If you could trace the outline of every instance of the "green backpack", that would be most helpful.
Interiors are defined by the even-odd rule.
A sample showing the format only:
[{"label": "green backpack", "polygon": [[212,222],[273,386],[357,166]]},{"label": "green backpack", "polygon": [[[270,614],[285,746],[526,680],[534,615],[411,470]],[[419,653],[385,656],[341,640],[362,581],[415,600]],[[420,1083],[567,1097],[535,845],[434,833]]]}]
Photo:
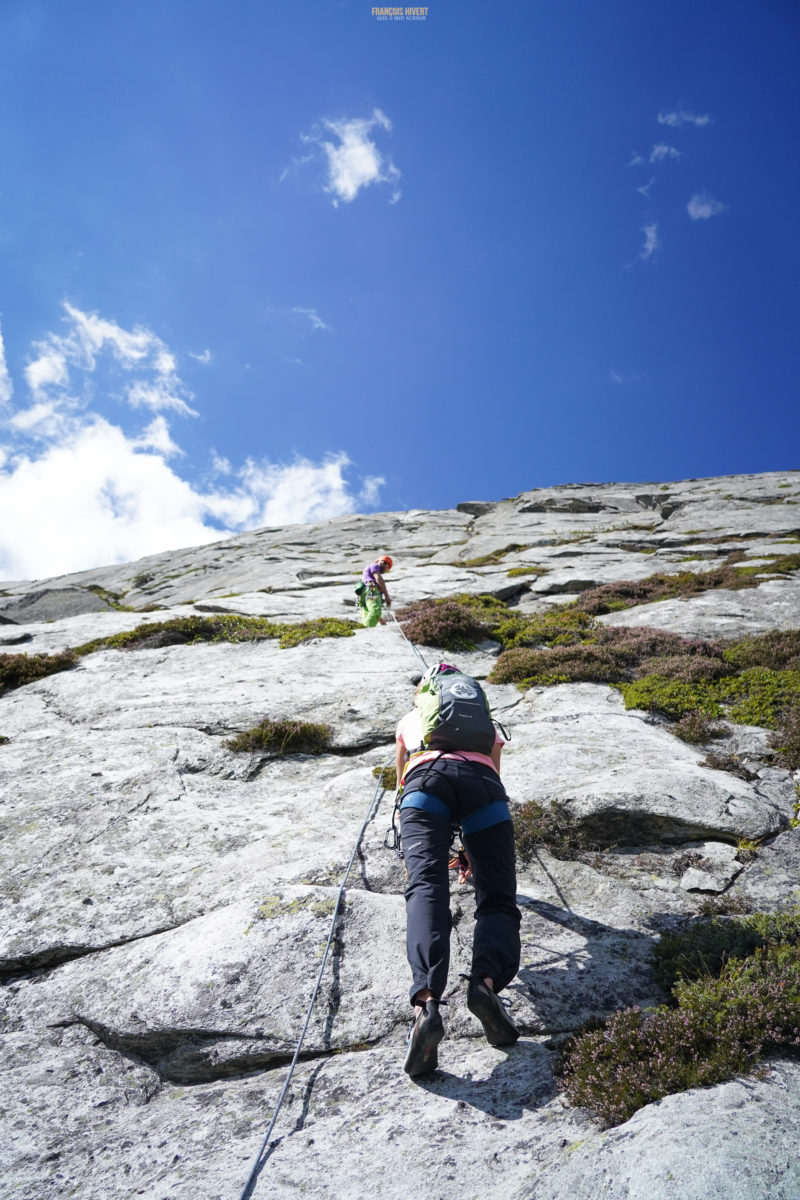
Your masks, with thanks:
[{"label": "green backpack", "polygon": [[422,728],[422,749],[446,751],[469,751],[490,755],[496,740],[495,728],[486,696],[480,684],[473,678],[463,674],[447,664],[439,663],[427,671],[417,692],[414,704],[420,713]]}]

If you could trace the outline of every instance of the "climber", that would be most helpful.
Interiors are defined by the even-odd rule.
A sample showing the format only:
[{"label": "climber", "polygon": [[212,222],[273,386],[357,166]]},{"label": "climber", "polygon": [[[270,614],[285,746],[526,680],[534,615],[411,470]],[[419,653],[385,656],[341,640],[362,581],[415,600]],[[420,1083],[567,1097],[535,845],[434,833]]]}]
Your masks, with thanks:
[{"label": "climber", "polygon": [[494,727],[482,688],[476,681],[443,662],[428,669],[416,690],[415,707],[400,720],[396,734],[396,765],[400,799],[400,821],[406,870],[407,954],[412,973],[410,996],[415,1012],[404,1069],[412,1078],[436,1070],[444,1028],[439,1009],[448,974],[450,921],[448,863],[452,823],[460,824],[467,858],[461,869],[460,882],[472,876],[477,896],[471,970],[467,991],[467,1007],[480,1021],[491,1046],[511,1046],[520,1035],[497,994],[517,975],[520,959],[520,913],[517,907],[514,835],[505,790],[498,775],[503,741]]},{"label": "climber", "polygon": [[372,627],[379,623],[385,625],[385,621],[382,615],[383,604],[391,608],[391,600],[383,576],[384,572],[391,570],[393,563],[389,555],[383,555],[372,564],[367,566],[362,573],[362,581],[356,590],[358,597],[358,605],[361,611],[360,618],[362,625]]}]

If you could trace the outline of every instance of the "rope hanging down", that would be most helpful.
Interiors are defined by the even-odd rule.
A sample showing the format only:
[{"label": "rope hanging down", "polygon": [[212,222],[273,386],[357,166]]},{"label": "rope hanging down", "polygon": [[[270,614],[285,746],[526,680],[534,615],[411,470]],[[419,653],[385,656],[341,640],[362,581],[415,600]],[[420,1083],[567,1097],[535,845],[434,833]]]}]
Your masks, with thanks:
[{"label": "rope hanging down", "polygon": [[287,1093],[320,988],[329,950],[332,942],[344,890],[367,826],[377,814],[385,789],[383,782],[383,771],[392,763],[388,760],[377,779],[376,786],[360,830],[350,859],[341,883],[336,902],[327,941],[310,1003],[306,1015],[304,1024],[282,1090],[275,1107],[271,1121],[256,1157],[248,1179],[240,1195],[240,1200],[248,1200],[253,1194],[253,1189],[265,1160],[263,1156],[267,1147],[281,1107]]},{"label": "rope hanging down", "polygon": [[[250,1200],[260,1172],[265,1162],[264,1153],[267,1147],[292,1078],[320,988],[339,913],[339,909],[346,884],[367,826],[376,817],[385,789],[382,772],[393,764],[391,758],[384,766],[376,782],[376,786],[356,841],[346,870],[340,886],[328,936],[312,996],[305,1018],[304,1024],[281,1092],[274,1109],[268,1129],[260,1146],[246,1183],[238,1200]],[[421,653],[405,634],[395,615],[390,609],[390,614],[398,631],[421,663],[424,670],[429,668]]]},{"label": "rope hanging down", "polygon": [[428,671],[428,665],[421,653],[418,649],[409,639],[402,628],[393,611],[389,609],[390,616],[391,616],[396,628],[419,660],[425,670]]}]

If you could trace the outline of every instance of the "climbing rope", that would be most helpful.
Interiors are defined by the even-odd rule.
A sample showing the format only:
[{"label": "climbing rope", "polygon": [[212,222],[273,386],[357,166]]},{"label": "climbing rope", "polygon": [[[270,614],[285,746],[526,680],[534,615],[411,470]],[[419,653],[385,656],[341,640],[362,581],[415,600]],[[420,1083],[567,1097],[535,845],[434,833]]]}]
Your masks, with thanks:
[{"label": "climbing rope", "polygon": [[321,984],[329,950],[332,942],[345,887],[367,826],[376,816],[384,793],[386,789],[383,781],[386,768],[390,766],[392,760],[388,760],[377,779],[375,788],[350,859],[339,889],[327,941],[310,1003],[306,1015],[304,1024],[281,1092],[275,1107],[268,1129],[259,1149],[247,1181],[240,1195],[240,1200],[248,1200],[253,1194],[255,1183],[266,1160],[264,1153],[267,1147],[281,1107],[287,1093],[306,1033]]},{"label": "climbing rope", "polygon": [[[383,782],[385,770],[393,764],[390,758],[381,770],[370,802],[339,889],[327,941],[313,992],[304,1023],[282,1090],[275,1106],[269,1126],[258,1151],[246,1183],[238,1200],[250,1200],[260,1173],[266,1161],[265,1153],[293,1075],[321,985],[330,947],[332,943],[343,893],[367,826],[376,816],[386,789]],[[424,670],[428,670],[428,665],[417,647],[409,640],[393,612],[388,609],[396,628],[419,660]]]},{"label": "climbing rope", "polygon": [[418,648],[409,640],[397,618],[390,607],[389,612],[395,626],[403,638],[412,650],[426,671],[428,670],[428,665]]}]

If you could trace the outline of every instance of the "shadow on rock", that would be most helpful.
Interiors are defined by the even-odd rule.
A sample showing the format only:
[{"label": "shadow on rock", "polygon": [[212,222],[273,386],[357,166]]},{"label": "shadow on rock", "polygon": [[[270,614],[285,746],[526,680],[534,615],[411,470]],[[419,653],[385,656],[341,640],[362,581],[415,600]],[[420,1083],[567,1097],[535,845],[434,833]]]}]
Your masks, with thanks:
[{"label": "shadow on rock", "polygon": [[[554,1056],[552,1051],[535,1042],[522,1041],[502,1052],[507,1056],[494,1066],[488,1077],[479,1077],[478,1069],[467,1070],[462,1077],[441,1069],[429,1076],[412,1081],[423,1090],[455,1102],[458,1108],[474,1107],[500,1120],[519,1120],[526,1110],[534,1110],[549,1102],[557,1092],[553,1074]],[[448,1049],[446,1041],[440,1048],[440,1057],[448,1058]],[[468,1055],[469,1062],[474,1062],[475,1051],[471,1050]],[[458,1050],[452,1049],[453,1058]]]},{"label": "shadow on rock", "polygon": [[[591,1018],[604,1016],[620,1008],[660,1003],[664,995],[652,977],[652,957],[655,935],[627,928],[616,928],[580,916],[547,902],[519,896],[522,912],[522,963],[515,982],[507,990],[514,1001],[513,1018],[523,1032],[554,1034],[575,1031]],[[653,917],[653,925],[657,927],[659,918]]]}]

